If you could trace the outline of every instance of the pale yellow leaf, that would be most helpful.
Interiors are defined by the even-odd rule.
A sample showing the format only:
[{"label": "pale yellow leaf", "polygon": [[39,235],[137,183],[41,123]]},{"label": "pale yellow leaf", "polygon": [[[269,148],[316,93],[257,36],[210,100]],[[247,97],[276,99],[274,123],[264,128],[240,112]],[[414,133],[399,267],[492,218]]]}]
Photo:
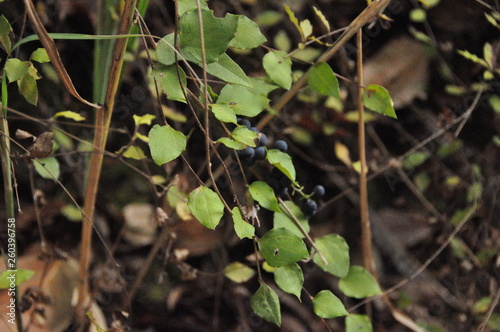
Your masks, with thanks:
[{"label": "pale yellow leaf", "polygon": [[313,5],[313,9],[316,15],[320,20],[326,28],[329,33],[330,31],[330,25],[328,21],[325,17],[321,11],[314,6]]},{"label": "pale yellow leaf", "polygon": [[336,142],[334,148],[336,157],[341,161],[348,167],[352,167],[352,163],[350,158],[350,154],[348,148],[340,142]]}]

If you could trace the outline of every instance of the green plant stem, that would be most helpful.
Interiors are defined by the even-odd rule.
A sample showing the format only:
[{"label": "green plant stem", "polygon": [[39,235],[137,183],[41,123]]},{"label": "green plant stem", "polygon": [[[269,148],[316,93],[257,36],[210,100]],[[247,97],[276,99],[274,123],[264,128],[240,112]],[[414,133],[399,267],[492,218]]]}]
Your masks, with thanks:
[{"label": "green plant stem", "polygon": [[[89,287],[88,272],[91,254],[92,224],[94,216],[99,179],[100,178],[105,150],[105,145],[107,140],[115,98],[123,65],[123,56],[126,49],[128,39],[117,39],[114,48],[112,58],[113,61],[110,70],[104,105],[97,110],[93,148],[93,152],[90,159],[89,172],[85,194],[84,212],[86,217],[82,225],[81,248],[78,299],[76,310],[76,321],[79,329],[83,332],[86,317],[85,312],[89,304]],[[121,15],[121,19],[118,29],[118,34],[123,34],[128,33],[132,24],[133,15],[135,10],[136,0],[130,0],[125,2]]]}]

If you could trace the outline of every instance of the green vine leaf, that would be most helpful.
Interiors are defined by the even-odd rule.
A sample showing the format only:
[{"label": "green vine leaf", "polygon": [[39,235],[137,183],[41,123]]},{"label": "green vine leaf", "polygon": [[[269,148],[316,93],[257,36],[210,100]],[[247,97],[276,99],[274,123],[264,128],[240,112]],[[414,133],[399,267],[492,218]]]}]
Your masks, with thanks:
[{"label": "green vine leaf", "polygon": [[[273,218],[273,222],[274,228],[285,228],[287,229],[299,237],[304,238],[305,236],[301,231],[295,224],[284,208],[280,205],[281,213],[275,213]],[[285,201],[284,203],[290,211],[296,218],[302,226],[308,234],[310,230],[308,219],[304,215],[298,206],[291,201]]]},{"label": "green vine leaf", "polygon": [[46,179],[55,180],[59,178],[60,172],[60,165],[58,161],[55,157],[48,157],[46,158],[40,158],[34,162],[35,169],[38,174],[42,177]]},{"label": "green vine leaf", "polygon": [[258,25],[247,17],[243,15],[236,15],[238,19],[238,24],[235,37],[230,42],[229,46],[239,49],[252,49],[257,47],[261,45],[267,41],[267,40],[261,32]]},{"label": "green vine leaf", "polygon": [[11,41],[9,35],[13,30],[10,24],[3,14],[0,17],[0,44],[8,54],[10,53],[11,49]]},{"label": "green vine leaf", "polygon": [[211,104],[211,110],[215,117],[219,120],[226,123],[232,123],[236,124],[237,122],[237,118],[235,113],[233,109],[229,104],[225,103],[213,103],[215,104]]},{"label": "green vine leaf", "polygon": [[233,139],[246,145],[251,147],[255,147],[256,145],[254,140],[258,137],[258,134],[248,129],[247,127],[243,126],[237,126],[231,133],[231,135]]},{"label": "green vine leaf", "polygon": [[64,117],[78,122],[86,120],[87,119],[80,114],[72,111],[67,110],[69,111],[64,111],[58,112],[52,117],[55,119],[59,117]]},{"label": "green vine leaf", "polygon": [[269,100],[266,95],[255,92],[250,88],[239,85],[227,84],[220,92],[219,98],[217,99],[217,103],[226,103],[232,105],[235,113],[239,115],[250,117],[254,117],[261,113],[268,104]]},{"label": "green vine leaf", "polygon": [[157,117],[156,116],[151,114],[145,114],[141,116],[137,115],[134,114],[133,117],[135,125],[138,126],[143,124],[147,125],[151,125],[152,121],[153,120]]},{"label": "green vine leaf", "polygon": [[339,280],[339,289],[347,296],[355,298],[363,298],[378,295],[382,293],[382,292],[376,280],[367,270],[360,266],[351,266],[347,276]]},{"label": "green vine leaf", "polygon": [[[198,2],[197,0],[179,0],[178,2],[177,0],[178,11],[178,15],[179,17],[183,16],[186,12],[196,10],[198,9]],[[201,6],[201,9],[208,10],[209,8],[207,2],[207,0],[201,0],[199,2]]]},{"label": "green vine leaf", "polygon": [[258,242],[259,249],[262,255],[270,266],[274,267],[278,267],[292,264],[308,257],[308,252],[305,244],[301,238],[284,228],[276,228],[267,232]]},{"label": "green vine leaf", "polygon": [[331,291],[327,290],[321,290],[313,299],[313,308],[316,315],[323,318],[329,319],[338,317],[348,315],[348,313],[339,298],[334,295]]},{"label": "green vine leaf", "polygon": [[169,66],[169,65],[173,65],[176,61],[176,55],[174,49],[173,49],[175,41],[175,37],[174,33],[170,33],[162,38],[162,39],[158,41],[156,49],[156,57],[158,61],[162,64]]},{"label": "green vine leaf", "polygon": [[277,199],[272,188],[266,183],[262,181],[254,181],[249,187],[249,192],[253,199],[259,203],[263,207],[269,210],[276,212],[280,212],[280,208],[279,208]]},{"label": "green vine leaf", "polygon": [[240,84],[244,86],[251,87],[251,85],[245,73],[238,64],[231,59],[225,52],[219,58],[217,62],[207,64],[206,69],[208,73],[221,79],[228,83]]},{"label": "green vine leaf", "polygon": [[176,65],[168,66],[158,65],[152,72],[153,77],[155,78],[158,84],[162,91],[166,94],[168,99],[181,102],[186,103],[185,91],[187,84],[186,75],[181,67]]},{"label": "green vine leaf", "polygon": [[238,283],[243,283],[249,280],[255,275],[255,271],[251,268],[244,264],[240,262],[233,262],[235,263],[228,264],[224,269],[224,275],[232,281]]},{"label": "green vine leaf", "polygon": [[334,97],[338,99],[340,98],[339,82],[332,69],[328,64],[323,62],[319,62],[310,68],[307,75],[308,82],[312,89],[317,92],[323,95],[328,96]]},{"label": "green vine leaf", "polygon": [[45,48],[38,48],[31,54],[30,59],[30,60],[35,61],[41,63],[45,63],[50,62],[50,59]]},{"label": "green vine leaf", "polygon": [[[126,147],[122,147],[119,151],[115,152],[118,154],[122,154],[124,156],[123,157],[131,159],[138,160],[146,159],[147,157],[141,148],[136,146],[130,146]],[[126,148],[125,149],[125,150],[122,149]]]},{"label": "green vine leaf", "polygon": [[373,330],[372,324],[370,318],[365,315],[351,314],[346,317],[345,322],[346,328],[346,332],[372,332]]},{"label": "green vine leaf", "polygon": [[33,76],[28,74],[24,76],[18,81],[18,85],[19,91],[25,98],[29,103],[36,106],[37,105],[38,97],[38,92],[37,87],[36,80]]},{"label": "green vine leaf", "polygon": [[349,255],[349,249],[347,243],[340,235],[334,234],[330,234],[316,239],[314,242],[318,249],[329,263],[326,265],[317,253],[313,256],[313,261],[324,271],[341,278],[342,278],[348,275],[350,262]]},{"label": "green vine leaf", "polygon": [[251,224],[245,221],[242,216],[240,209],[238,207],[234,207],[232,210],[232,214],[235,232],[240,239],[247,238],[251,239],[254,237],[255,233],[255,227]]},{"label": "green vine leaf", "polygon": [[276,149],[272,149],[267,151],[268,152],[266,157],[268,161],[282,171],[288,178],[294,182],[296,177],[296,172],[290,155],[286,153],[280,151]]},{"label": "green vine leaf", "polygon": [[271,51],[264,56],[263,61],[263,66],[267,74],[271,79],[274,82],[279,86],[289,91],[292,83],[292,62],[290,58],[286,57],[286,53],[282,51]]},{"label": "green vine leaf", "polygon": [[300,267],[297,263],[293,264],[279,267],[275,270],[274,275],[274,279],[277,285],[285,292],[294,295],[301,301],[300,297],[304,281],[303,273]]},{"label": "green vine leaf", "polygon": [[261,280],[260,286],[256,293],[252,296],[251,301],[251,306],[253,310],[257,315],[266,320],[279,326],[281,326],[281,318],[280,305],[278,296],[275,291],[263,282]]},{"label": "green vine leaf", "polygon": [[188,197],[188,204],[189,209],[195,218],[204,226],[210,229],[214,229],[219,224],[224,212],[224,205],[219,196],[213,191],[207,187],[202,185],[191,192]]},{"label": "green vine leaf", "polygon": [[29,62],[26,61],[22,61],[16,58],[11,58],[6,61],[4,69],[6,73],[9,83],[15,82],[20,80],[25,76],[28,74],[28,70]]},{"label": "green vine leaf", "polygon": [[229,148],[237,150],[241,150],[247,147],[247,145],[243,143],[233,140],[227,137],[221,137],[216,141],[223,144]]},{"label": "green vine leaf", "polygon": [[186,149],[187,139],[184,134],[167,125],[165,126],[156,125],[149,131],[149,147],[151,151],[151,155],[155,163],[160,166],[179,157],[181,153]]},{"label": "green vine leaf", "polygon": [[371,84],[363,89],[363,103],[366,107],[375,112],[397,119],[397,116],[393,107],[393,102],[390,96],[388,91],[383,87],[375,84]]},{"label": "green vine leaf", "polygon": [[[202,10],[201,15],[203,23],[205,59],[207,63],[217,62],[220,56],[225,52],[235,35],[237,27],[237,19],[232,15],[227,15],[223,18],[216,18],[211,10]],[[201,63],[203,61],[202,56],[202,50],[200,30],[200,24],[197,10],[187,12],[179,18],[179,44],[182,54],[190,61]]]}]

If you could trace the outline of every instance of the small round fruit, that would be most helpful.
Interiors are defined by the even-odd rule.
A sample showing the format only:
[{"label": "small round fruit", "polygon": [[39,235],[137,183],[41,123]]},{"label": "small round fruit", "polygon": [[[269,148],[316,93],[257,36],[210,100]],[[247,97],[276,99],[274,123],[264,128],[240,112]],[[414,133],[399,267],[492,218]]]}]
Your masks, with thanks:
[{"label": "small round fruit", "polygon": [[239,157],[244,159],[248,159],[253,157],[255,153],[254,149],[250,147],[248,147],[246,148],[238,151],[238,155]]},{"label": "small round fruit", "polygon": [[316,202],[313,200],[308,200],[305,204],[303,208],[303,211],[305,215],[307,215],[311,216],[315,215],[318,207]]},{"label": "small round fruit", "polygon": [[262,146],[258,146],[260,147],[255,148],[255,156],[256,160],[264,160],[266,157],[267,153],[266,149]]},{"label": "small round fruit", "polygon": [[267,144],[268,140],[267,136],[263,133],[260,133],[259,138],[260,136],[259,141],[259,146],[265,146]]},{"label": "small round fruit", "polygon": [[288,146],[286,142],[282,140],[277,140],[274,144],[274,148],[280,150],[282,152],[286,152],[288,148]]},{"label": "small round fruit", "polygon": [[252,126],[248,128],[250,130],[258,134],[260,132],[258,128]]},{"label": "small round fruit", "polygon": [[320,198],[324,196],[325,192],[325,188],[321,185],[316,185],[313,190],[313,193],[315,197]]},{"label": "small round fruit", "polygon": [[245,127],[250,128],[251,126],[251,124],[249,120],[247,119],[240,119],[236,122],[240,125],[247,126]]},{"label": "small round fruit", "polygon": [[277,196],[282,197],[286,196],[288,194],[289,188],[287,187],[282,187],[277,190]]}]

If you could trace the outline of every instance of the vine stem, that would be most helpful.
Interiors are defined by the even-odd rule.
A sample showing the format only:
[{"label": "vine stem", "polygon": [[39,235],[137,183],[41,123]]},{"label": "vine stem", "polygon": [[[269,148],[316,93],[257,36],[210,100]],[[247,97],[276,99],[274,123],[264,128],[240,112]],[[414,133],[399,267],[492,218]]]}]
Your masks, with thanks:
[{"label": "vine stem", "polygon": [[361,230],[361,236],[363,263],[365,267],[371,274],[375,276],[375,268],[372,249],[372,237],[370,225],[367,186],[367,172],[366,155],[365,132],[363,94],[363,63],[362,40],[362,31],[361,28],[358,32],[356,41],[358,50],[357,55],[358,97],[358,144],[360,163],[359,188],[360,196],[360,208]]}]

